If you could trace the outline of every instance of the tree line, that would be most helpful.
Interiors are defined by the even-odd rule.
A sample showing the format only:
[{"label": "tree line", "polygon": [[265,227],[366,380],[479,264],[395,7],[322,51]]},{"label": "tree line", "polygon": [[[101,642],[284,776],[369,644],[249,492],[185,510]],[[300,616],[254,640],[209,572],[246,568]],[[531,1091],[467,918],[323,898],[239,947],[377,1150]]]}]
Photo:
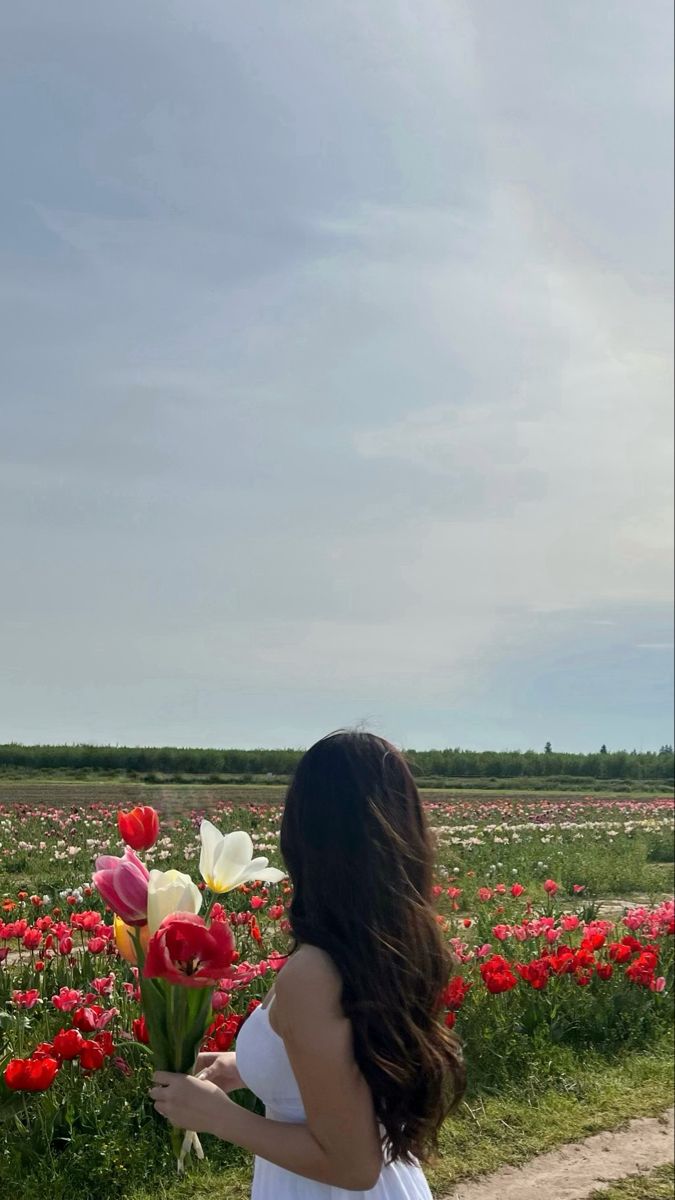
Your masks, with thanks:
[{"label": "tree line", "polygon": [[[226,749],[159,747],[129,747],[79,744],[65,745],[28,745],[9,743],[0,746],[0,769],[22,769],[34,771],[64,771],[169,775],[290,776],[303,752],[298,749]],[[484,779],[553,778],[576,780],[635,780],[672,782],[675,771],[673,746],[662,746],[659,751],[609,750],[604,746],[592,753],[569,753],[556,751],[548,742],[543,751],[474,751],[455,748],[424,750],[406,749],[405,754],[415,776],[421,779]]]}]

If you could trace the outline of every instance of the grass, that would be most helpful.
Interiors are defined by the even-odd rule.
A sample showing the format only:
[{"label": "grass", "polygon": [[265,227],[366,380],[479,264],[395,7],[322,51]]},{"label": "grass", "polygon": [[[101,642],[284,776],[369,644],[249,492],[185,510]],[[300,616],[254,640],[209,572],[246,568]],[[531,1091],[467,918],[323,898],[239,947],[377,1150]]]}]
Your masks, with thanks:
[{"label": "grass", "polygon": [[[538,1090],[535,1084],[497,1098],[472,1099],[458,1117],[447,1122],[441,1136],[439,1162],[426,1171],[434,1196],[442,1197],[462,1180],[524,1162],[535,1155],[603,1130],[614,1128],[633,1117],[657,1115],[672,1103],[673,1075],[671,1047],[666,1041],[656,1049],[643,1053],[635,1053],[608,1064],[606,1060],[588,1055],[583,1066],[570,1060],[569,1075],[561,1075],[557,1086]],[[206,1160],[185,1179],[167,1184],[158,1180],[151,1189],[130,1191],[128,1200],[248,1200],[250,1193],[250,1165],[215,1170]],[[626,1200],[652,1200],[652,1193],[625,1192]],[[653,1192],[654,1200],[672,1196],[672,1192]]]},{"label": "grass", "polygon": [[[36,768],[0,768],[0,799],[14,795],[18,789],[25,788],[27,793],[39,789],[53,789],[49,800],[57,801],[60,789],[76,787],[93,789],[116,788],[133,789],[147,797],[157,787],[195,787],[201,789],[215,787],[263,788],[266,792],[284,794],[290,777],[282,775],[175,773],[171,774],[93,770],[44,770]],[[560,799],[577,798],[581,795],[615,795],[633,799],[673,795],[673,780],[622,780],[600,779],[562,782],[545,776],[488,778],[467,776],[455,777],[428,776],[416,778],[417,786],[423,791],[454,792],[470,792],[479,796],[528,796],[534,793]]]},{"label": "grass", "polygon": [[607,1190],[598,1191],[591,1194],[588,1200],[675,1200],[675,1185],[672,1165],[666,1165],[658,1168],[646,1175],[634,1176],[621,1181]]}]

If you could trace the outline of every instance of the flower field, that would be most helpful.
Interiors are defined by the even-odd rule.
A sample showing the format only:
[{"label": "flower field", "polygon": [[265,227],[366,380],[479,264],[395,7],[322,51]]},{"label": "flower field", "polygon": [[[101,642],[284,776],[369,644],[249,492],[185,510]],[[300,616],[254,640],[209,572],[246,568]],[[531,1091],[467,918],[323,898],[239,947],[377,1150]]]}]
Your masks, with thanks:
[{"label": "flower field", "polygon": [[[672,1022],[674,911],[672,893],[673,807],[672,798],[476,798],[429,792],[425,801],[438,846],[435,897],[439,921],[456,954],[457,970],[440,999],[442,1019],[456,1027],[466,1047],[472,1096],[499,1093],[516,1086],[570,1079],[579,1058],[590,1049],[608,1056],[651,1046]],[[134,1190],[173,1173],[164,1124],[147,1097],[151,1068],[133,951],[92,881],[95,858],[122,854],[114,806],[75,803],[55,805],[0,804],[0,1193],[11,1184],[14,1197],[134,1197]],[[268,989],[287,952],[289,882],[252,881],[227,892],[210,910],[212,923],[227,923],[237,945],[234,966],[213,993],[205,1048],[225,1050],[235,1045],[238,1027]],[[205,815],[222,830],[248,830],[256,850],[278,866],[279,803],[244,805],[219,801],[214,807],[162,814],[157,841],[143,856],[149,868],[196,873],[200,850],[199,825]],[[238,1149],[204,1139],[209,1162],[239,1164],[246,1159]],[[255,1106],[255,1098],[241,1092],[239,1101]]]}]

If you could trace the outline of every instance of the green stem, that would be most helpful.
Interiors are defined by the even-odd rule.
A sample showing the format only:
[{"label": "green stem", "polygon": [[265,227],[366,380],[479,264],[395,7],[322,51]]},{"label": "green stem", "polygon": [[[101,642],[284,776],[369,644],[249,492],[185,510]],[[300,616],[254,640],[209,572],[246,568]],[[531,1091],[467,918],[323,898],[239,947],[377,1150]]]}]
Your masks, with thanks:
[{"label": "green stem", "polygon": [[133,1040],[131,1041],[127,1041],[117,1046],[117,1051],[120,1052],[125,1049],[130,1048],[138,1048],[145,1052],[150,1058],[154,1057],[152,1049],[150,1046],[144,1043]]}]

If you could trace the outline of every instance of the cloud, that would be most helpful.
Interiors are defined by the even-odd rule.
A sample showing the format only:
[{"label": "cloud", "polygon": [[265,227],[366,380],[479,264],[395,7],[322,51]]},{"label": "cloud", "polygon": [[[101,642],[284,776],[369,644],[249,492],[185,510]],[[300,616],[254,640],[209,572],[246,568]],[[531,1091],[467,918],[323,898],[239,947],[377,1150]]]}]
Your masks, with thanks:
[{"label": "cloud", "polygon": [[[613,16],[573,1],[552,13],[527,0],[506,14],[502,4],[349,2],[333,10],[303,0],[291,9],[172,1],[141,11],[124,0],[103,14],[76,0],[65,0],[56,15],[29,1],[12,9],[4,103],[15,115],[8,145],[2,325],[6,367],[0,464],[3,561],[14,564],[0,594],[7,686],[0,696],[11,733],[47,727],[60,688],[72,736],[86,736],[97,685],[113,737],[164,737],[162,721],[205,729],[204,695],[232,715],[239,695],[275,695],[303,733],[311,713],[394,715],[400,730],[443,729],[444,711],[466,712],[467,736],[527,737],[542,703],[507,720],[490,709],[492,690],[519,657],[531,681],[539,676],[546,637],[560,638],[570,669],[591,625],[635,645],[660,642],[672,577],[670,453],[671,354],[667,216],[670,114],[664,32],[672,16],[662,0],[645,9],[620,0]],[[272,710],[260,700],[247,711],[252,741],[265,741]],[[626,699],[625,728],[636,715]]]}]

